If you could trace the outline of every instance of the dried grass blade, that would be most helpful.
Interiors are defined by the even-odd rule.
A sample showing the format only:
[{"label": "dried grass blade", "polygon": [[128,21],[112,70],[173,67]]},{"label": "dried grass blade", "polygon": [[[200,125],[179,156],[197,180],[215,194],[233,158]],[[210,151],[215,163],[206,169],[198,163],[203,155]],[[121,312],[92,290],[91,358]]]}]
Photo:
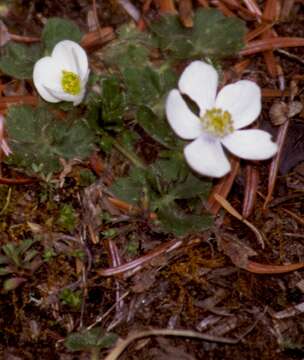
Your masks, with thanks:
[{"label": "dried grass blade", "polygon": [[239,62],[233,66],[233,70],[235,71],[237,75],[241,76],[243,73],[247,68],[250,65],[251,61],[251,60],[247,58],[247,59],[244,60]]},{"label": "dried grass blade", "polygon": [[262,13],[258,5],[255,0],[244,0],[244,2],[248,10],[254,15],[258,17],[259,17],[263,14]]},{"label": "dried grass blade", "polygon": [[15,185],[19,184],[20,185],[31,184],[39,180],[32,178],[18,178],[14,179],[10,178],[6,178],[0,177],[0,184],[11,185]]},{"label": "dried grass blade", "polygon": [[106,277],[121,274],[134,269],[138,267],[142,267],[143,266],[154,258],[172,251],[181,246],[184,243],[180,240],[172,240],[155,248],[150,252],[134,260],[116,267],[113,267],[105,269],[95,270],[101,276]]},{"label": "dried grass blade", "polygon": [[154,0],[155,3],[159,8],[160,13],[175,14],[177,13],[177,11],[173,0]]},{"label": "dried grass blade", "polygon": [[280,2],[276,0],[267,0],[265,6],[263,13],[263,19],[267,21],[275,21],[279,19],[281,10]]},{"label": "dried grass blade", "polygon": [[19,105],[24,104],[36,106],[38,103],[38,98],[35,96],[26,95],[24,96],[12,96],[0,97],[0,112],[6,110],[7,108],[8,107],[12,105]]},{"label": "dried grass blade", "polygon": [[288,120],[282,125],[281,126],[278,132],[277,141],[278,149],[278,153],[273,159],[270,166],[268,182],[268,191],[264,204],[264,209],[266,208],[268,204],[271,200],[275,185],[281,157],[283,149],[283,147],[287,134],[290,121]]},{"label": "dried grass blade", "polygon": [[293,271],[298,270],[304,267],[304,263],[291,264],[287,265],[273,265],[263,264],[255,262],[248,260],[246,270],[253,273],[260,274],[278,274],[285,273]]},{"label": "dried grass blade", "polygon": [[269,50],[273,49],[282,48],[295,47],[299,47],[304,46],[304,38],[296,37],[278,37],[274,38],[271,38],[260,40],[253,41],[247,44],[247,45],[244,49],[240,51],[240,55],[250,55]]},{"label": "dried grass blade", "polygon": [[180,19],[185,28],[189,28],[193,27],[192,8],[192,4],[191,0],[180,0],[179,3],[179,13]]},{"label": "dried grass blade", "polygon": [[262,235],[256,227],[251,223],[242,217],[242,216],[238,211],[234,209],[228,201],[216,193],[214,196],[215,198],[220,204],[223,208],[233,216],[244,223],[246,225],[255,233],[257,240],[263,249],[265,247],[264,240]]},{"label": "dried grass blade", "polygon": [[239,339],[225,338],[214,335],[208,334],[204,334],[197,332],[189,330],[184,330],[162,329],[154,329],[140,332],[136,332],[130,333],[126,339],[118,341],[116,347],[108,354],[104,360],[117,360],[120,356],[132,342],[138,339],[154,336],[173,336],[190,338],[199,339],[206,341],[223,343],[228,344],[235,344],[239,342]]},{"label": "dried grass blade", "polygon": [[268,23],[270,24],[264,23],[262,25],[261,23],[258,27],[251,31],[247,33],[245,37],[245,41],[248,42],[252,40],[261,35],[268,30],[273,26],[273,23]]},{"label": "dried grass blade", "polygon": [[259,174],[258,170],[255,166],[251,165],[247,165],[245,169],[246,177],[245,191],[244,196],[242,214],[243,218],[248,218],[251,214],[254,208],[256,199],[258,183],[259,181]]},{"label": "dried grass blade", "polygon": [[262,91],[262,95],[263,99],[265,98],[269,98],[284,97],[289,97],[290,95],[290,91],[288,90],[283,90],[275,89],[263,88]]},{"label": "dried grass blade", "polygon": [[211,4],[213,4],[227,17],[232,17],[237,15],[231,11],[224,3],[216,0],[212,1],[211,0]]},{"label": "dried grass blade", "polygon": [[235,158],[236,157],[231,157],[230,161],[231,165],[231,172],[219,181],[219,183],[213,187],[211,194],[209,196],[208,200],[208,204],[207,206],[210,212],[214,215],[216,215],[221,207],[221,205],[217,202],[215,198],[215,194],[219,194],[221,197],[226,198],[228,195],[230,191],[233,184],[235,178],[239,170],[239,159]]}]

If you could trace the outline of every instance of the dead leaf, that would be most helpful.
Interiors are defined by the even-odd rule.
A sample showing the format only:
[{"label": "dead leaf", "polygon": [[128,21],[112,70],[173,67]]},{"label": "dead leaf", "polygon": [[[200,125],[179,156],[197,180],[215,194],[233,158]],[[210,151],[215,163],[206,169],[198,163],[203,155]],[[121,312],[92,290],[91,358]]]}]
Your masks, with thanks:
[{"label": "dead leaf", "polygon": [[271,121],[274,126],[278,126],[283,124],[287,121],[288,117],[288,104],[282,101],[276,101],[271,107],[269,113],[270,119]]},{"label": "dead leaf", "polygon": [[62,188],[64,184],[66,178],[68,174],[72,172],[73,166],[78,164],[82,162],[81,161],[77,159],[70,159],[66,161],[64,158],[60,158],[59,160],[63,168],[64,169],[60,172],[59,177],[60,188]]},{"label": "dead leaf", "polygon": [[137,274],[132,278],[134,285],[132,286],[132,290],[136,293],[142,293],[148,290],[152,287],[155,282],[156,278],[156,273],[157,273],[156,269],[150,268],[146,271]]},{"label": "dead leaf", "polygon": [[293,101],[288,104],[285,102],[281,101],[277,101],[271,106],[269,114],[270,116],[271,121],[274,126],[278,126],[283,124],[289,119],[300,113],[302,111],[303,107],[302,103],[298,101]]},{"label": "dead leaf", "polygon": [[304,123],[299,121],[292,121],[289,127],[288,132],[284,146],[283,150],[279,169],[283,175],[287,173],[295,166],[300,162],[304,160]]},{"label": "dead leaf", "polygon": [[[283,146],[282,151],[279,167],[280,174],[285,175],[294,167],[299,163],[304,160],[304,122],[297,119],[293,119],[290,123],[285,141]],[[277,139],[278,128],[272,125],[269,122],[263,121],[260,128],[271,133],[274,139]]]},{"label": "dead leaf", "polygon": [[288,117],[291,118],[300,113],[303,109],[303,104],[301,102],[297,101],[294,101],[289,104]]},{"label": "dead leaf", "polygon": [[10,33],[9,33],[7,28],[5,24],[4,24],[2,20],[0,20],[0,47],[2,47],[8,43],[11,39]]},{"label": "dead leaf", "polygon": [[218,237],[218,243],[219,249],[223,251],[231,260],[233,264],[240,268],[245,269],[247,268],[248,261],[248,257],[254,256],[258,254],[251,248],[247,246],[242,242],[234,237],[234,238],[228,235],[223,235],[225,236]]}]

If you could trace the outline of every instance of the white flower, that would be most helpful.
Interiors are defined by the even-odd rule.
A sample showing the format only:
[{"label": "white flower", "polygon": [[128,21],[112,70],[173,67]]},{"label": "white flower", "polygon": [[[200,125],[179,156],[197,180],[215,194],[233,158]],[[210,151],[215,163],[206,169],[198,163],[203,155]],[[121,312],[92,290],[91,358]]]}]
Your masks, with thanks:
[{"label": "white flower", "polygon": [[88,61],[86,53],[82,47],[75,42],[68,40],[63,40],[56,45],[53,50],[51,56],[44,57],[37,61],[34,67],[33,74],[33,80],[36,88],[43,99],[49,102],[56,103],[62,101],[71,101],[76,106],[83,100],[85,93],[85,89],[89,74]]},{"label": "white flower", "polygon": [[[261,160],[271,158],[277,151],[277,145],[271,141],[271,136],[266,132],[258,129],[238,130],[251,124],[259,115],[261,111],[261,90],[254,82],[243,80],[223,87],[217,95],[218,75],[213,67],[201,61],[194,61],[183,72],[178,83],[179,90],[175,89],[171,90],[166,100],[166,112],[169,123],[176,134],[183,139],[188,140],[196,139],[184,148],[184,154],[189,166],[200,174],[212,177],[222,177],[230,171],[231,167],[223,149],[222,145],[235,155],[241,158],[253,160]],[[198,116],[191,111],[180,93],[186,95],[198,105],[200,111]]]}]

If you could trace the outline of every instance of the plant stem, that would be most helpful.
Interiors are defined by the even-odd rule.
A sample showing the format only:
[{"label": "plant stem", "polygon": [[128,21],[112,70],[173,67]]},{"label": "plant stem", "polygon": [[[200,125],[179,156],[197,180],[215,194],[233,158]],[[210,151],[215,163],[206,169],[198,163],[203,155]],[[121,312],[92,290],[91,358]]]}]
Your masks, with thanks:
[{"label": "plant stem", "polygon": [[118,142],[117,141],[113,139],[113,144],[117,150],[121,152],[127,159],[131,161],[133,165],[137,167],[142,169],[146,169],[146,167],[142,162],[135,154],[131,152]]},{"label": "plant stem", "polygon": [[92,348],[91,353],[91,360],[99,360],[99,349],[97,348]]}]

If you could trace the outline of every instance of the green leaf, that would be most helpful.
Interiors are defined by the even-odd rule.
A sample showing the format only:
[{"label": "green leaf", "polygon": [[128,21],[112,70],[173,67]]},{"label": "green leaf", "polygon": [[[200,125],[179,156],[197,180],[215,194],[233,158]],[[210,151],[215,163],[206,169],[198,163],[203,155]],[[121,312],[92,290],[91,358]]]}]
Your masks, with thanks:
[{"label": "green leaf", "polygon": [[244,46],[244,38],[246,27],[242,21],[235,17],[225,17],[219,10],[208,8],[210,9],[200,9],[196,11],[193,20],[194,24],[193,28],[186,28],[182,26],[177,16],[169,15],[165,16],[158,22],[153,23],[151,26],[152,30],[159,40],[159,45],[162,50],[167,52],[177,59],[186,59],[208,57],[215,59],[236,55]]},{"label": "green leaf", "polygon": [[176,86],[177,79],[176,75],[171,68],[170,64],[166,62],[162,66],[158,68],[146,65],[146,66],[140,68],[131,66],[127,67],[122,70],[123,79],[126,86],[127,103],[132,107],[144,106],[150,108],[157,116],[162,117],[164,116],[165,97],[166,97],[169,90]]},{"label": "green leaf", "polygon": [[141,198],[143,193],[144,188],[147,186],[146,176],[145,172],[141,169],[137,168],[133,168],[130,172],[129,176],[120,178],[114,182],[110,189],[118,198],[127,202],[131,204],[137,204]]},{"label": "green leaf", "polygon": [[113,137],[105,133],[104,134],[103,133],[99,142],[99,145],[102,151],[104,151],[106,153],[110,153],[113,147],[114,140]]},{"label": "green leaf", "polygon": [[33,239],[26,239],[24,240],[19,244],[17,248],[18,248],[18,254],[21,255],[25,254],[27,251],[35,242]]},{"label": "green leaf", "polygon": [[134,152],[134,146],[135,144],[140,138],[139,134],[132,129],[128,130],[128,128],[120,133],[118,138],[117,140],[126,150],[130,152]]},{"label": "green leaf", "polygon": [[11,243],[8,243],[4,245],[3,244],[2,249],[5,254],[15,265],[19,266],[20,264],[19,253],[18,248],[15,244]]},{"label": "green leaf", "polygon": [[84,169],[80,171],[79,176],[79,184],[80,186],[87,187],[91,185],[96,181],[96,177],[92,171],[88,169]]},{"label": "green leaf", "polygon": [[174,183],[180,179],[184,179],[189,172],[189,169],[186,164],[183,156],[182,152],[175,151],[170,153],[170,158],[162,159],[157,160],[152,166],[152,170],[154,175],[158,177],[163,181],[170,183]]},{"label": "green leaf", "polygon": [[9,140],[9,144],[13,152],[11,156],[7,158],[7,162],[22,168],[30,172],[35,168],[45,175],[54,172],[59,171],[61,167],[59,160],[61,158],[68,160],[74,158],[84,159],[90,155],[94,145],[94,135],[83,120],[74,118],[73,122],[57,120],[47,107],[39,107],[34,109],[28,106],[17,106],[10,108],[7,117],[7,128]]},{"label": "green leaf", "polygon": [[170,193],[170,195],[174,196],[175,199],[190,199],[199,196],[206,198],[207,198],[211,188],[211,182],[209,181],[200,179],[190,173],[186,179],[183,183],[180,183],[174,186]]},{"label": "green leaf", "polygon": [[18,79],[30,79],[32,78],[34,63],[42,57],[41,45],[33,45],[29,46],[21,44],[10,42],[4,47],[2,55],[0,59],[0,70],[5,74]]},{"label": "green leaf", "polygon": [[119,82],[117,78],[113,76],[113,77],[103,79],[101,83],[101,97],[102,113],[102,117],[103,125],[109,130],[121,130],[122,126],[122,121],[123,115],[125,108],[125,96],[121,89]]},{"label": "green leaf", "polygon": [[98,328],[92,328],[94,329],[83,331],[84,332],[73,333],[68,336],[64,343],[68,350],[73,351],[81,351],[90,350],[96,348],[100,349],[104,348],[108,348],[112,346],[116,341],[118,337],[115,333],[105,333],[102,329]]},{"label": "green leaf", "polygon": [[130,23],[119,28],[118,32],[118,36],[117,40],[112,41],[104,50],[104,61],[110,66],[117,65],[121,69],[132,66],[138,68],[146,65],[149,61],[148,57],[150,48],[155,47],[154,40],[149,32],[145,32],[139,31],[136,27],[134,23]]},{"label": "green leaf", "polygon": [[157,214],[162,230],[167,232],[171,232],[178,236],[180,236],[205,230],[212,226],[212,217],[209,215],[197,215],[187,214],[178,209],[178,207],[173,204],[169,206],[164,206],[158,210]]},{"label": "green leaf", "polygon": [[161,86],[159,77],[157,72],[149,66],[142,67],[144,68],[129,67],[123,70],[124,83],[126,83],[127,89],[128,102],[135,105],[140,105],[144,104],[149,105],[154,104],[155,100],[161,92]]},{"label": "green leaf", "polygon": [[46,49],[49,53],[52,51],[54,46],[59,42],[63,40],[71,40],[79,43],[83,35],[77,25],[70,21],[65,19],[53,17],[55,18],[49,18],[43,30],[42,35],[42,40]]},{"label": "green leaf", "polygon": [[26,253],[24,258],[23,261],[24,264],[29,263],[40,253],[36,250],[28,250]]},{"label": "green leaf", "polygon": [[168,148],[172,148],[176,146],[176,138],[168,124],[163,118],[160,118],[154,114],[152,110],[145,106],[140,106],[136,114],[136,119],[138,123],[145,131],[148,135],[152,137],[155,141]]}]

